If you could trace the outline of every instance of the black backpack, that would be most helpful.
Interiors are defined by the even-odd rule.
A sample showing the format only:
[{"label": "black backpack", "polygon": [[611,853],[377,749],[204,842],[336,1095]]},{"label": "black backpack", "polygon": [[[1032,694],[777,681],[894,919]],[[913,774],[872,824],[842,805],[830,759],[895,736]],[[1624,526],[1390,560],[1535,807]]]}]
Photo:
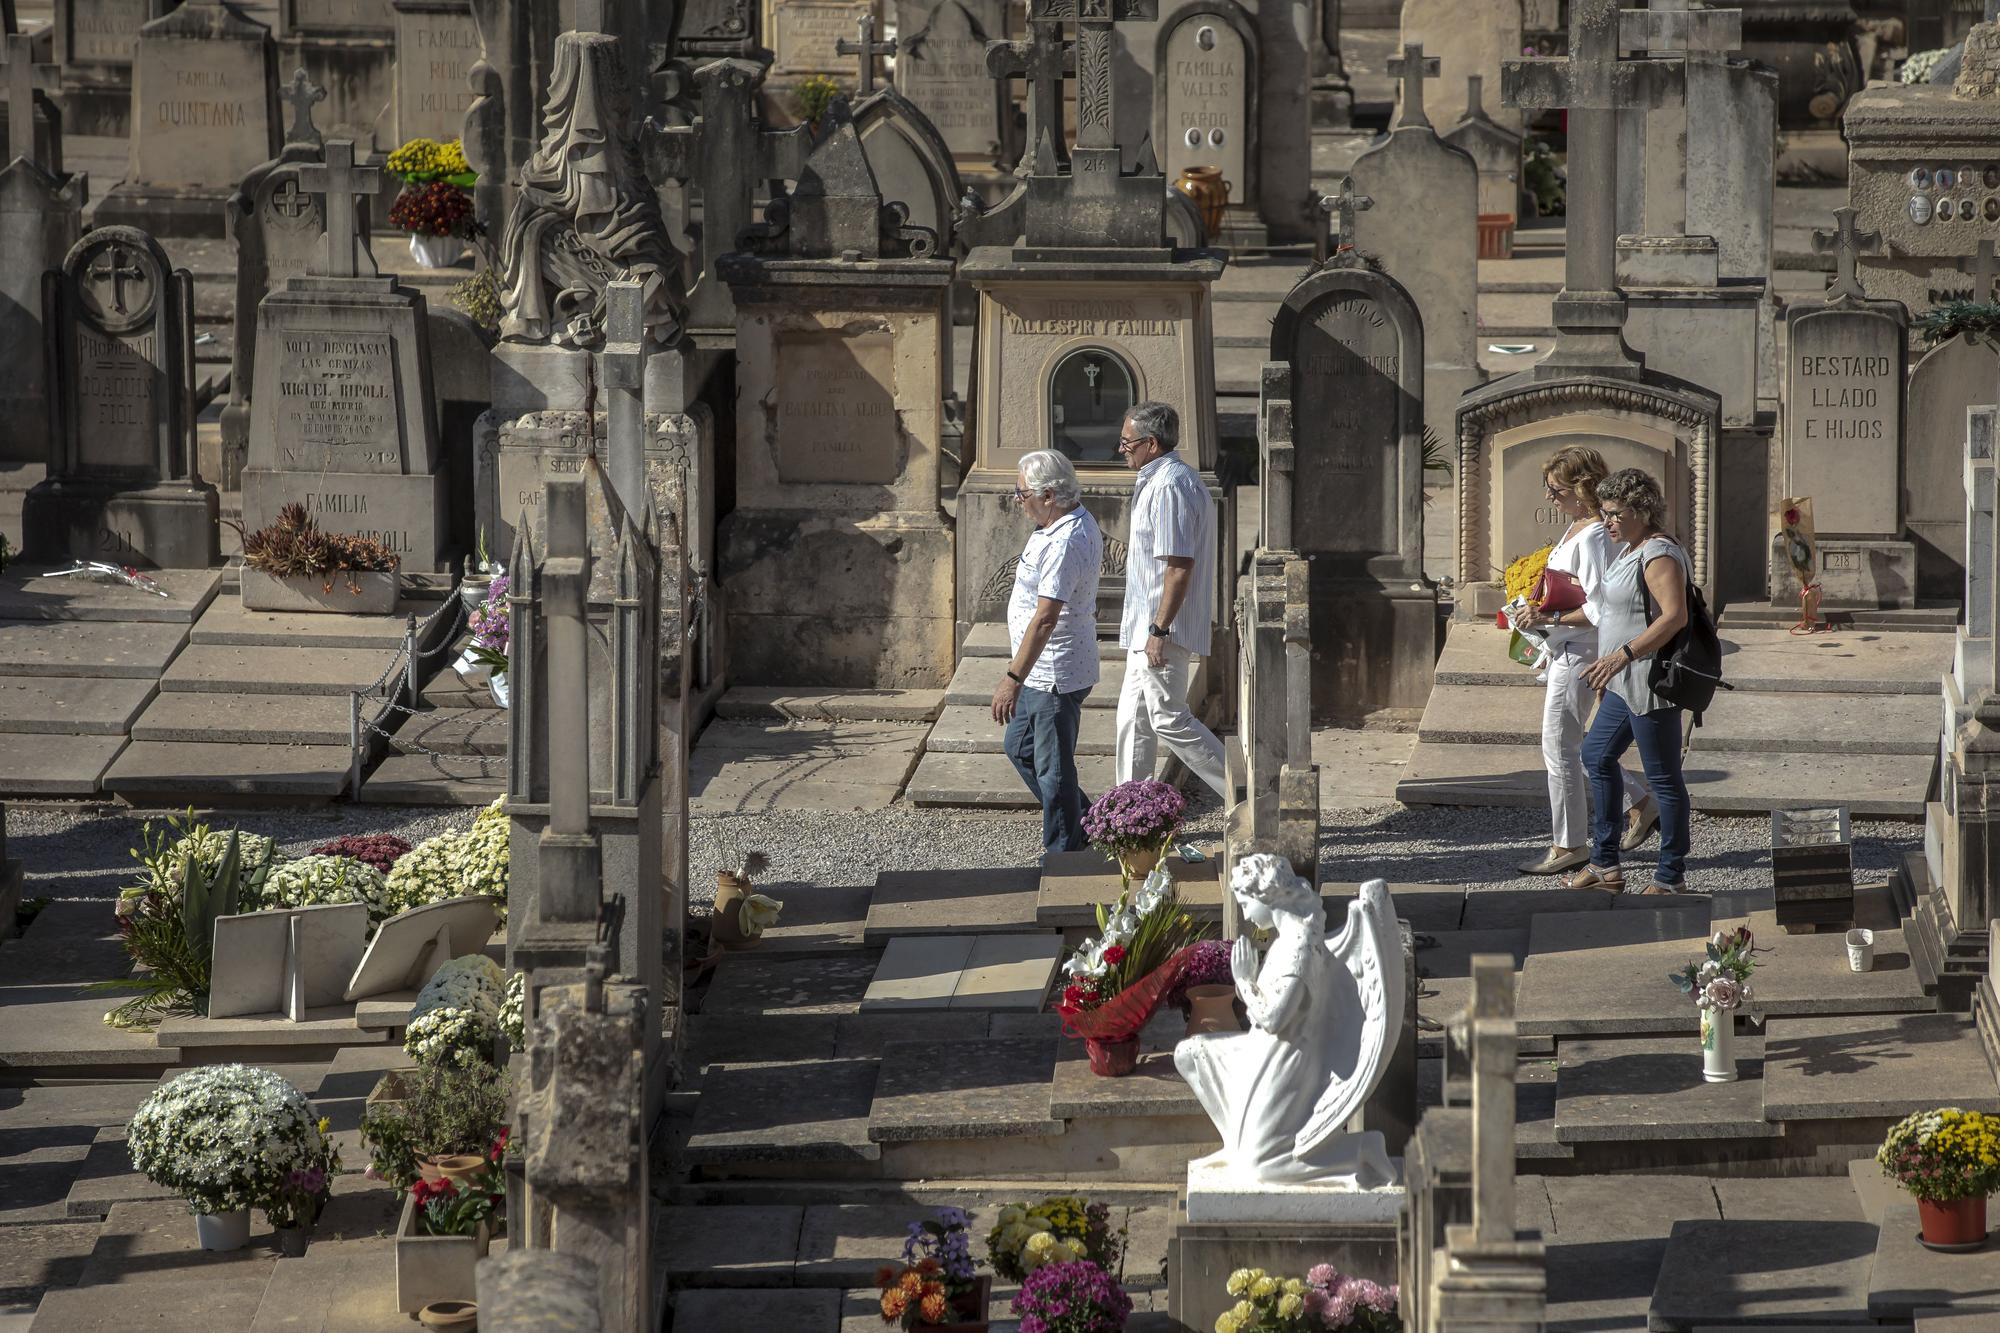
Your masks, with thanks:
[{"label": "black backpack", "polygon": [[[1734,690],[1723,678],[1723,655],[1717,630],[1700,588],[1690,580],[1686,584],[1687,623],[1671,643],[1653,654],[1648,686],[1656,698],[1692,713],[1693,726],[1698,728],[1718,689]],[[1648,625],[1660,614],[1646,583],[1642,564],[1638,581]]]}]

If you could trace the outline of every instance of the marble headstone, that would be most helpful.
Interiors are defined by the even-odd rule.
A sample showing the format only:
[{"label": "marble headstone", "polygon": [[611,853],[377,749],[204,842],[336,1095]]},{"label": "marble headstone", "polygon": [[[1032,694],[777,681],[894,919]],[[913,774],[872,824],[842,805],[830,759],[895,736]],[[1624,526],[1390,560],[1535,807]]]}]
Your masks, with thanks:
[{"label": "marble headstone", "polygon": [[[1523,0],[1403,0],[1398,46],[1420,43],[1426,54],[1440,59],[1441,82],[1425,91],[1426,110],[1431,120],[1439,127],[1454,127],[1468,111],[1466,76],[1480,76],[1488,88],[1497,88],[1502,60],[1518,58],[1523,50]],[[1519,109],[1499,106],[1490,112],[1494,121],[1507,130],[1520,134],[1525,119]]]},{"label": "marble headstone", "polygon": [[164,10],[159,0],[53,0],[53,58],[64,69],[66,133],[124,137],[131,133],[132,68],[139,28]]},{"label": "marble headstone", "polygon": [[1207,9],[1191,11],[1165,29],[1164,56],[1156,72],[1156,96],[1164,101],[1167,137],[1159,149],[1165,175],[1173,181],[1189,166],[1217,167],[1230,188],[1230,202],[1242,202],[1249,185],[1247,155],[1252,142],[1254,29],[1225,21],[1221,13]]},{"label": "marble headstone", "polygon": [[281,0],[277,37],[283,75],[301,68],[328,92],[318,118],[321,128],[332,135],[366,142],[379,130],[382,139],[389,139],[393,129],[384,114],[393,104],[393,76],[397,63],[395,16],[389,0]]},{"label": "marble headstone", "polygon": [[1901,531],[1902,392],[1907,338],[1903,321],[1881,310],[1858,306],[1801,311],[1790,317],[1785,414],[1785,495],[1813,497],[1816,528],[1821,535],[1895,538]]},{"label": "marble headstone", "polygon": [[1000,146],[999,105],[995,85],[986,72],[986,43],[1007,37],[1007,5],[1000,0],[909,0],[896,6],[899,31],[896,70],[896,89],[923,111],[944,139],[959,167],[990,166]]},{"label": "marble headstone", "polygon": [[858,18],[875,11],[871,0],[766,0],[764,40],[775,56],[771,69],[774,78],[789,81],[812,74],[847,75],[853,62],[837,50],[837,42],[854,36]]},{"label": "marble headstone", "polygon": [[475,97],[469,79],[472,64],[480,58],[481,43],[468,0],[393,0],[397,56],[394,81],[396,139],[399,143],[420,137],[442,142],[461,138],[465,115]]}]

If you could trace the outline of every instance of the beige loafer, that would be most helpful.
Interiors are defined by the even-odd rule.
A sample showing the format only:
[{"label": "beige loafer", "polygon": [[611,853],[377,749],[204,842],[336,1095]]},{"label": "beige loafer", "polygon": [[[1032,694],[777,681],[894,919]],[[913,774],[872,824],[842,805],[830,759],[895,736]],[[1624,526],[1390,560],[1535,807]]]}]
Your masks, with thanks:
[{"label": "beige loafer", "polygon": [[1586,865],[1589,857],[1588,848],[1564,849],[1551,847],[1539,860],[1521,863],[1516,870],[1523,875],[1540,876],[1559,874]]},{"label": "beige loafer", "polygon": [[1658,827],[1660,817],[1656,799],[1648,794],[1641,805],[1634,806],[1627,814],[1625,830],[1620,841],[1620,850],[1630,852],[1640,848]]}]

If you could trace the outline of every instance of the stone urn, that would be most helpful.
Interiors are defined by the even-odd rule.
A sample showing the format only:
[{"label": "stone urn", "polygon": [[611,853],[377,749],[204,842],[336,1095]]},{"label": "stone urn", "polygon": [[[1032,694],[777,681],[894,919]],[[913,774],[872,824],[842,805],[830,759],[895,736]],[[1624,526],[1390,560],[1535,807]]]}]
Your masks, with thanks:
[{"label": "stone urn", "polygon": [[1188,197],[1195,205],[1202,219],[1208,240],[1212,245],[1219,239],[1225,207],[1229,199],[1231,183],[1222,178],[1221,168],[1213,166],[1189,166],[1182,170],[1173,187]]}]

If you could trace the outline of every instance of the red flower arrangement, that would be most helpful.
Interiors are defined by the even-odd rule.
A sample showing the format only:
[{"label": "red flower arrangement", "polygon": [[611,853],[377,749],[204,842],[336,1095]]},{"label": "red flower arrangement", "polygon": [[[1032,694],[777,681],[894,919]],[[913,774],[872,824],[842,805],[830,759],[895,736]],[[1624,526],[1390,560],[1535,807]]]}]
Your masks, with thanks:
[{"label": "red flower arrangement", "polygon": [[473,221],[473,208],[470,196],[464,190],[446,181],[438,180],[426,183],[407,185],[391,205],[390,221],[393,226],[416,234],[443,237],[464,235]]}]

